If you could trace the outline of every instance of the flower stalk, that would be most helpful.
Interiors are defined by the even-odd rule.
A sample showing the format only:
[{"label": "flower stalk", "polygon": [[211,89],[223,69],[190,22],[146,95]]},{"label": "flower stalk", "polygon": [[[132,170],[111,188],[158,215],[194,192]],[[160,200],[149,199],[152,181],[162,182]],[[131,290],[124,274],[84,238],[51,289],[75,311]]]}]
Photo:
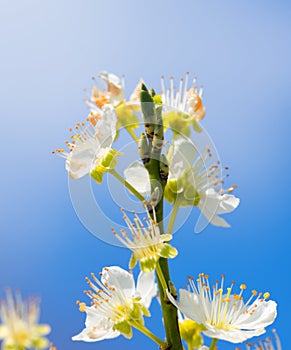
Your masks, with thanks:
[{"label": "flower stalk", "polygon": [[155,343],[159,345],[160,349],[167,349],[168,345],[168,344],[154,334],[147,328],[143,325],[141,323],[132,321],[130,324],[139,331],[155,342]]},{"label": "flower stalk", "polygon": [[[144,120],[147,138],[149,145],[150,156],[149,160],[145,165],[151,181],[151,192],[155,191],[156,183],[158,182],[162,191],[160,200],[155,207],[156,219],[158,223],[161,234],[164,233],[163,216],[163,193],[167,180],[164,176],[161,176],[161,154],[164,137],[163,133],[162,110],[161,106],[156,106],[154,102],[154,91],[149,92],[146,87],[142,85],[140,94],[142,111]],[[170,302],[167,296],[165,288],[170,289],[170,274],[168,264],[168,259],[164,258],[160,258],[157,270],[156,269],[162,311],[167,343],[170,345],[165,349],[178,350],[183,350],[179,329],[177,311],[177,309]]]},{"label": "flower stalk", "polygon": [[209,350],[215,350],[216,348],[216,346],[218,339],[214,338],[213,337]]},{"label": "flower stalk", "polygon": [[141,201],[143,202],[146,201],[144,197],[129,183],[114,169],[109,170],[109,172],[112,175],[119,181],[134,195]]}]

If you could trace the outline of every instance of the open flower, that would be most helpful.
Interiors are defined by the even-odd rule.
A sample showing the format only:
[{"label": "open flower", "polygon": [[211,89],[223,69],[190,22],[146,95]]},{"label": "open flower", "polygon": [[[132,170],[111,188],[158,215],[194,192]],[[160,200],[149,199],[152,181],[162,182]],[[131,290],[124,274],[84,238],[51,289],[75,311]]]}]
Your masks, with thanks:
[{"label": "open flower", "polygon": [[[180,206],[198,206],[208,222],[216,226],[229,227],[229,224],[222,218],[218,215],[229,213],[236,209],[239,204],[240,200],[230,193],[236,188],[236,184],[225,190],[221,189],[224,182],[224,178],[222,174],[222,170],[219,164],[210,164],[211,154],[208,148],[205,148],[201,154],[199,154],[197,148],[191,140],[180,135],[173,140],[168,153],[167,158],[169,166],[169,175],[164,195],[166,200],[173,204],[178,198]],[[135,161],[128,166],[124,171],[124,175],[126,179],[136,190],[145,195],[149,195],[150,183],[148,172],[141,162]]]},{"label": "open flower", "polygon": [[277,313],[276,309],[277,305],[273,300],[267,301],[270,296],[270,293],[259,293],[253,290],[250,298],[245,303],[243,297],[243,293],[246,288],[244,284],[240,285],[240,294],[232,294],[233,282],[225,294],[224,289],[224,277],[223,275],[220,287],[217,282],[211,289],[207,275],[201,273],[196,281],[189,277],[189,282],[190,290],[180,289],[180,301],[176,300],[168,291],[168,296],[171,301],[185,316],[206,327],[204,334],[210,337],[228,341],[234,343],[240,343],[252,337],[265,333],[265,327],[271,324],[275,320]]},{"label": "open flower", "polygon": [[91,306],[78,302],[80,310],[87,313],[85,325],[85,329],[79,334],[71,338],[74,340],[80,340],[90,342],[114,338],[121,334],[130,339],[132,335],[132,327],[136,324],[143,324],[143,315],[150,316],[148,309],[151,303],[152,298],[156,295],[156,285],[154,281],[154,273],[150,273],[146,274],[142,272],[139,274],[136,287],[132,274],[117,266],[112,266],[103,268],[100,282],[92,273],[92,281],[87,279],[89,285],[91,289],[84,292],[91,298]]},{"label": "open flower", "polygon": [[[250,343],[246,344],[246,349],[249,350],[282,350],[282,348],[280,340],[275,329],[273,331],[273,337],[268,337],[264,339],[254,343]],[[236,348],[236,350],[241,350],[238,348]]]},{"label": "open flower", "polygon": [[187,71],[185,81],[181,78],[178,89],[175,89],[173,76],[170,79],[170,87],[166,89],[163,75],[161,81],[162,90],[161,95],[164,106],[164,124],[171,127],[174,133],[180,133],[189,136],[190,132],[189,125],[193,125],[194,129],[200,132],[201,130],[197,123],[205,117],[205,108],[202,102],[202,94],[203,90],[201,86],[200,89],[196,84],[196,78],[193,79],[192,87],[188,89],[189,74]]},{"label": "open flower", "polygon": [[101,89],[96,86],[93,87],[90,99],[87,103],[91,111],[95,112],[96,108],[98,109],[103,108],[104,105],[108,104],[112,105],[115,109],[117,115],[118,121],[116,127],[117,131],[120,127],[124,127],[130,129],[134,129],[138,127],[139,123],[138,118],[135,112],[139,110],[139,94],[141,83],[140,81],[127,101],[125,95],[125,86],[123,77],[121,78],[114,74],[106,71],[101,71],[98,75],[106,84],[106,89]]},{"label": "open flower", "polygon": [[123,78],[120,78],[114,74],[106,71],[101,71],[98,75],[107,85],[107,91],[98,90],[95,86],[92,90],[91,101],[94,103],[101,109],[105,104],[111,104],[115,106],[125,99],[124,88],[124,82]]},{"label": "open flower", "polygon": [[66,168],[71,178],[76,179],[82,178],[92,170],[99,166],[99,169],[106,171],[105,167],[102,168],[102,163],[106,157],[112,153],[111,146],[116,134],[116,127],[117,119],[115,111],[112,106],[107,104],[99,110],[95,112],[91,112],[87,120],[88,123],[83,122],[76,125],[74,129],[69,129],[73,134],[71,137],[71,141],[65,141],[69,151],[62,149],[58,149],[54,152],[66,159]]},{"label": "open flower", "polygon": [[8,291],[6,299],[1,301],[0,312],[0,317],[2,322],[0,326],[0,337],[3,341],[1,349],[6,350],[16,349],[23,350],[28,348],[43,349],[49,345],[48,341],[44,336],[51,332],[49,325],[43,324],[38,324],[39,318],[39,302],[32,298],[27,301],[23,301],[20,294],[16,294],[15,299],[9,291]]},{"label": "open flower", "polygon": [[154,270],[160,257],[169,258],[173,258],[178,254],[177,250],[168,243],[166,243],[172,239],[172,235],[166,234],[161,234],[158,224],[156,221],[154,208],[153,208],[154,220],[151,217],[145,204],[145,208],[147,212],[147,217],[142,221],[135,213],[133,223],[122,209],[124,220],[128,227],[130,234],[123,230],[118,234],[113,230],[115,235],[119,241],[132,251],[132,255],[130,260],[129,267],[133,268],[136,264],[139,260],[141,270],[145,272],[150,272]]}]

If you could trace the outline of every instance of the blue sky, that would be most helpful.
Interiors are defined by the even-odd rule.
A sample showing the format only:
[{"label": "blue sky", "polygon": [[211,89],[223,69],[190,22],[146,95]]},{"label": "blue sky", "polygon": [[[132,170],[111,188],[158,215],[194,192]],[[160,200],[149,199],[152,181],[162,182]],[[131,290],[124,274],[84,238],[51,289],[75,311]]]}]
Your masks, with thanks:
[{"label": "blue sky", "polygon": [[[223,272],[229,280],[246,283],[251,289],[268,290],[279,305],[279,315],[275,324],[285,349],[289,348],[290,283],[288,266],[290,262],[290,145],[290,55],[290,2],[286,1],[163,1],[67,1],[27,1],[1,2],[0,25],[1,49],[0,81],[1,117],[1,199],[0,290],[7,286],[21,289],[24,295],[35,294],[42,296],[42,320],[54,326],[51,338],[59,349],[110,349],[114,347],[147,349],[151,343],[137,332],[130,343],[122,338],[101,343],[91,344],[73,343],[69,338],[83,328],[83,315],[78,312],[74,301],[81,298],[85,284],[84,277],[92,271],[97,272],[105,265],[127,266],[129,254],[125,249],[113,247],[97,239],[84,228],[76,216],[70,200],[63,160],[51,157],[51,150],[62,145],[68,134],[68,128],[86,115],[83,88],[91,86],[91,76],[104,69],[126,75],[127,93],[131,91],[141,76],[150,85],[159,88],[159,75],[181,77],[187,71],[197,75],[204,88],[204,102],[208,110],[203,125],[214,141],[223,162],[231,168],[231,181],[239,185],[237,192],[241,199],[240,209],[227,217],[233,227],[227,230],[209,226],[200,236],[193,233],[194,215],[176,235],[173,243],[181,253],[171,264],[172,277],[177,286],[184,286],[187,275],[194,275],[202,271],[209,273],[216,280]],[[163,334],[157,305],[153,305],[153,318],[148,321],[149,328]],[[225,350],[235,346],[221,343]]]}]

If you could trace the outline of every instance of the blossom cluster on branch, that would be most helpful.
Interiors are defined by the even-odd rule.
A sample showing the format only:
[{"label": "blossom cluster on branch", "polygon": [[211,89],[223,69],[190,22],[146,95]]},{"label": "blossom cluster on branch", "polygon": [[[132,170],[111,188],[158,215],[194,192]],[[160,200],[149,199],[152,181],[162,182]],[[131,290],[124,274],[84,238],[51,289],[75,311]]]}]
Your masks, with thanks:
[{"label": "blossom cluster on branch", "polygon": [[[196,79],[190,81],[189,74],[175,86],[172,77],[167,88],[165,78],[161,78],[161,90],[149,89],[141,79],[127,100],[124,79],[107,72],[101,72],[99,76],[104,86],[95,77],[91,95],[86,101],[89,111],[87,116],[70,129],[71,135],[64,148],[58,148],[54,152],[65,159],[65,167],[70,177],[76,181],[88,175],[99,185],[104,184],[105,177],[112,176],[127,190],[127,195],[136,197],[140,202],[141,215],[131,211],[131,208],[120,208],[126,226],[122,230],[111,229],[116,241],[131,252],[127,271],[118,266],[105,266],[98,277],[93,273],[87,278],[88,288],[85,292],[87,300],[77,302],[80,311],[86,314],[85,328],[71,339],[76,341],[93,342],[123,336],[130,339],[133,335],[133,328],[141,332],[164,350],[182,350],[185,345],[189,349],[212,350],[220,348],[217,341],[221,340],[236,344],[245,342],[246,349],[282,349],[277,335],[274,342],[270,339],[252,344],[247,342],[250,338],[264,334],[267,326],[273,323],[277,314],[277,303],[270,299],[270,293],[253,290],[247,293],[245,284],[236,285],[234,280],[225,288],[225,276],[213,283],[207,274],[201,273],[195,278],[189,277],[185,288],[177,290],[169,270],[168,259],[175,259],[178,253],[173,242],[180,209],[197,207],[205,223],[226,228],[230,226],[223,216],[234,211],[241,201],[233,193],[237,186],[231,185],[225,188],[228,168],[222,167],[219,159],[213,160],[214,149],[206,144],[200,145],[198,140],[207,136],[200,123],[206,112],[202,97],[202,88],[196,84]],[[37,318],[31,310],[20,312],[18,306],[9,301],[9,306],[2,306],[2,319],[4,324],[0,329],[0,336],[4,341],[4,349],[44,348],[48,344],[43,335],[48,334],[48,328],[37,324]],[[124,132],[128,134],[137,149],[138,159],[130,160],[123,170],[119,171],[120,158],[127,160],[126,153],[120,151],[118,144],[120,137]],[[161,336],[154,333],[149,326],[151,316],[150,307],[155,298],[160,303],[165,334]],[[135,282],[135,268],[139,268],[140,272]],[[165,207],[170,208],[167,221],[165,215]],[[111,228],[101,227],[100,231]]]}]

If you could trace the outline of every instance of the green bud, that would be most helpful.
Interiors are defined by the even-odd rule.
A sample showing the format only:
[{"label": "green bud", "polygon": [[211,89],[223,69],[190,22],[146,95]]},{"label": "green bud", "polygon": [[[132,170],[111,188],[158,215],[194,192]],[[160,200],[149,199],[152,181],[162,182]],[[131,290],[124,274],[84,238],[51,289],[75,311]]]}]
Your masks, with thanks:
[{"label": "green bud", "polygon": [[146,136],[144,133],[142,133],[139,140],[138,145],[138,149],[140,157],[144,164],[147,164],[150,160],[150,146]]},{"label": "green bud", "polygon": [[160,175],[162,179],[163,180],[167,181],[169,173],[169,167],[167,157],[163,154],[161,155],[160,164]]},{"label": "green bud", "polygon": [[154,124],[156,123],[155,108],[154,102],[152,97],[147,89],[143,83],[142,85],[140,95],[141,107],[147,135],[150,138],[152,138],[154,133]]}]

